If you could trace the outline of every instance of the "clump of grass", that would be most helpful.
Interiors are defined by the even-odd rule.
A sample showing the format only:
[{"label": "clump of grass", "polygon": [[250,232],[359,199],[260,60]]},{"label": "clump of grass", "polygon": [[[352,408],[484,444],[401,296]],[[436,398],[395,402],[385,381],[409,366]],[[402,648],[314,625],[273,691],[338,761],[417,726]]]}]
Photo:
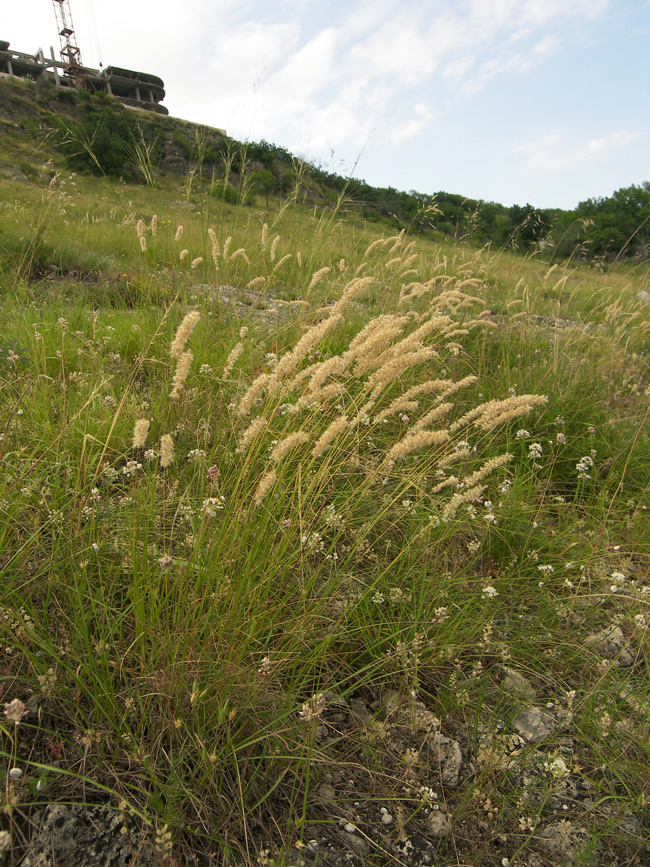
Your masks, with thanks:
[{"label": "clump of grass", "polygon": [[[102,800],[149,828],[160,858],[216,855],[217,863],[252,864],[307,845],[314,827],[360,826],[377,844],[365,856],[390,864],[403,840],[427,833],[434,804],[443,804],[450,836],[430,837],[440,862],[494,863],[488,840],[503,834],[511,860],[534,845],[538,823],[552,821],[555,809],[580,822],[579,779],[596,787],[599,804],[614,798],[621,815],[638,813],[643,795],[633,789],[648,753],[642,721],[647,693],[639,674],[647,653],[644,564],[649,552],[641,521],[647,498],[647,396],[628,388],[621,414],[609,390],[632,370],[623,312],[602,338],[618,365],[605,374],[574,332],[549,335],[524,316],[495,319],[489,255],[459,250],[452,258],[404,234],[379,239],[347,230],[341,213],[311,222],[295,203],[267,222],[198,228],[157,206],[160,219],[116,212],[95,231],[129,239],[138,270],[136,308],[84,309],[54,298],[33,307],[18,300],[2,309],[6,350],[1,357],[5,403],[0,478],[0,626],[5,654],[5,711],[30,706],[30,715],[3,733],[6,761],[22,767],[35,792],[7,781],[8,833],[18,854],[31,809],[52,800]],[[553,702],[572,719],[571,756],[561,730],[550,732],[543,745],[515,742],[514,723],[523,704],[500,688],[504,668],[524,670],[537,705]],[[206,278],[266,297],[271,288],[291,313],[272,326],[223,307]],[[615,616],[634,645],[633,663],[619,668],[592,637]],[[595,845],[626,852],[612,816],[595,808]],[[436,759],[454,741],[467,773],[453,780]],[[536,306],[520,286],[505,296],[504,310],[514,301]],[[312,231],[318,249],[303,264],[300,247]],[[290,220],[301,221],[306,235],[288,243]],[[341,769],[355,767],[353,788],[346,789]],[[637,380],[646,386],[647,368],[636,359]]]}]

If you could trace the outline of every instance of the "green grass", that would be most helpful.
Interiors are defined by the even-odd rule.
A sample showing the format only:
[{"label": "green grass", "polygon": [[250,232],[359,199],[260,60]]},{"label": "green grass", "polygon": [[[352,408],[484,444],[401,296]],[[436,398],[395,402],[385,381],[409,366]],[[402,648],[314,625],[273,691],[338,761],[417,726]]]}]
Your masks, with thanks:
[{"label": "green grass", "polygon": [[[637,851],[629,817],[644,821],[648,795],[648,483],[648,313],[635,296],[648,284],[648,270],[556,268],[516,255],[384,234],[347,216],[343,199],[331,212],[301,204],[298,195],[263,209],[224,204],[197,181],[189,191],[162,177],[155,189],[60,174],[50,185],[0,182],[1,391],[0,537],[2,701],[22,700],[31,712],[18,726],[3,722],[5,828],[11,833],[16,864],[35,812],[50,802],[108,803],[133,827],[146,824],[161,863],[249,864],[286,862],[316,835],[340,843],[341,822],[357,826],[367,864],[396,863],[395,847],[427,834],[439,865],[527,863],[541,829],[563,818],[589,831],[591,851],[582,863],[631,863]],[[536,745],[513,738],[516,714],[527,704],[565,714],[565,724]],[[189,309],[201,314],[186,344],[194,356],[177,400],[169,397],[178,361],[170,356],[171,341]],[[448,784],[434,756],[439,732],[462,745],[464,768],[457,786]],[[444,402],[451,406],[423,430],[450,434],[391,458],[424,414]],[[630,642],[624,667],[587,638],[615,624]],[[463,415],[514,396],[535,395],[501,420]],[[379,316],[395,330],[355,354],[353,339]],[[525,675],[536,694],[524,701],[501,684],[505,667]],[[507,453],[512,457],[477,483],[485,488],[451,509],[485,463]],[[380,421],[376,418],[406,391],[437,379],[440,383]],[[441,806],[451,832],[439,838],[428,832],[433,800]],[[313,448],[332,422],[344,415],[348,423],[323,450]],[[160,440],[172,436],[174,463],[160,467]],[[133,448],[134,424],[150,419],[147,443]],[[253,418],[263,420],[243,448],[242,435]],[[320,339],[311,328],[340,313]],[[297,433],[296,445],[281,456],[277,444]],[[12,765],[24,770],[20,781],[5,773]],[[226,360],[241,342],[226,377]]]}]

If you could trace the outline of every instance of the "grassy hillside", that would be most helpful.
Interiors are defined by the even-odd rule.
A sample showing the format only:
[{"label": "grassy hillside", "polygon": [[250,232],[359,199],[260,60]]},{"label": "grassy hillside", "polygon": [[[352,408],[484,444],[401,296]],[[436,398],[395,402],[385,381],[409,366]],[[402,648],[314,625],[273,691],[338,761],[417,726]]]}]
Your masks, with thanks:
[{"label": "grassy hillside", "polygon": [[34,844],[51,805],[83,804],[112,829],[133,864],[199,865],[519,865],[647,863],[650,708],[648,624],[650,620],[648,265],[602,270],[552,265],[510,252],[492,251],[367,222],[343,190],[330,200],[293,164],[284,189],[242,204],[242,180],[233,202],[203,162],[158,174],[153,184],[71,173],[51,138],[32,139],[11,123],[48,125],[52,103],[29,100],[23,114],[4,105],[0,197],[0,594],[3,812],[0,840],[8,864],[35,863]]}]

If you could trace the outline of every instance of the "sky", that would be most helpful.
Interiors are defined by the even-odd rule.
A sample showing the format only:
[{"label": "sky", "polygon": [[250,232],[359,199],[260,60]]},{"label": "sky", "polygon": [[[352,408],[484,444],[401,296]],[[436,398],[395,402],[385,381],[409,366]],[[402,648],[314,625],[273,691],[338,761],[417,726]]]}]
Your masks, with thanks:
[{"label": "sky", "polygon": [[[269,141],[328,170],[383,186],[429,194],[445,191],[487,201],[571,209],[587,198],[606,196],[620,188],[650,180],[650,0],[296,0],[69,0],[82,62],[91,67],[114,65],[156,74],[165,81],[165,105],[173,116],[224,129],[237,140]],[[1,0],[0,38],[26,53],[59,48],[53,0]]]}]

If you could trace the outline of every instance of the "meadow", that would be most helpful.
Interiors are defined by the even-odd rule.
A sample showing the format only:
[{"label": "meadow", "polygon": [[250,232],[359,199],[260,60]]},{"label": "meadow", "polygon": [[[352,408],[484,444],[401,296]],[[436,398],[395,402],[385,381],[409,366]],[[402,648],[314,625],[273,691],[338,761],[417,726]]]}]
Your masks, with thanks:
[{"label": "meadow", "polygon": [[344,193],[328,208],[304,200],[298,172],[293,194],[245,205],[221,201],[195,174],[147,186],[67,174],[55,165],[22,182],[0,179],[0,563],[2,830],[5,864],[19,865],[52,805],[101,807],[136,865],[487,865],[647,865],[650,791],[649,366],[649,265],[594,268],[427,238],[361,220]]}]

